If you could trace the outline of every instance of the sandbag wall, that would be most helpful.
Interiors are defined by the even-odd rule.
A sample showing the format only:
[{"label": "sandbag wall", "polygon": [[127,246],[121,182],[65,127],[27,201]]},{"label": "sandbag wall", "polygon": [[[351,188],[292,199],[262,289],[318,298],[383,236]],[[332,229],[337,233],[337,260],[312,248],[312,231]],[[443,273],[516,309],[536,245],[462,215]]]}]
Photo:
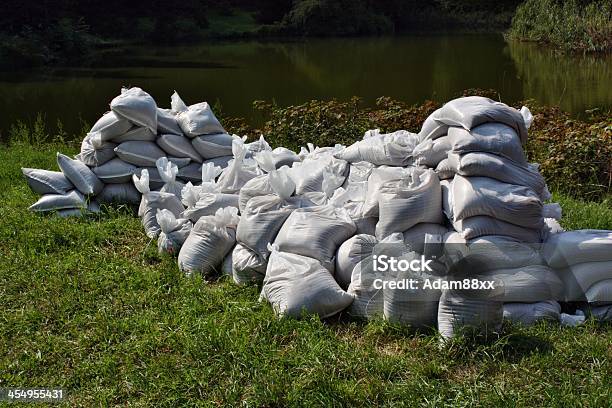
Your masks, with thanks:
[{"label": "sandbag wall", "polygon": [[[278,315],[299,317],[304,313],[315,313],[324,318],[344,311],[357,319],[382,318],[416,327],[437,327],[445,338],[464,326],[496,331],[504,318],[529,324],[543,318],[559,321],[561,308],[558,302],[569,300],[566,272],[570,267],[590,283],[571,288],[592,304],[594,316],[610,316],[612,266],[610,231],[592,233],[606,235],[606,246],[596,264],[557,262],[554,256],[542,256],[542,247],[560,240],[568,248],[581,248],[581,235],[567,237],[558,223],[561,213],[559,205],[545,203],[551,197],[536,164],[528,163],[523,150],[532,118],[527,108],[519,110],[483,97],[465,97],[448,102],[425,121],[419,135],[402,130],[385,134],[373,129],[352,146],[317,147],[310,145],[297,153],[282,147],[272,149],[263,137],[252,143],[226,133],[206,102],[186,106],[176,92],[171,98],[171,109],[159,109],[152,97],[138,88],[129,88],[110,102],[111,110],[98,121],[84,139],[80,154],[74,159],[58,154],[60,172],[22,169],[32,189],[43,196],[30,208],[34,211],[55,211],[61,216],[99,210],[99,204],[117,203],[136,205],[147,236],[157,239],[159,251],[177,255],[179,268],[187,275],[229,273],[237,284],[261,284],[261,298],[270,302]],[[444,261],[436,264],[434,275],[447,279],[480,278],[500,283],[494,291],[454,290],[392,291],[375,288],[375,279],[401,279],[372,269],[372,258],[379,247],[396,246],[404,255],[415,259],[428,252],[432,243],[439,245]],[[450,256],[458,251],[481,267],[467,268]]]}]

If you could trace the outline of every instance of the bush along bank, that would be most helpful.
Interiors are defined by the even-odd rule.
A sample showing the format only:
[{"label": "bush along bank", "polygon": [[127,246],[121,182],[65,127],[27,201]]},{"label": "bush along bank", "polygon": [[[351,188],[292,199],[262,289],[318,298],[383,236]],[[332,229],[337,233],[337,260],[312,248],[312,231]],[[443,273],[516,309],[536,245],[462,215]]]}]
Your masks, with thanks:
[{"label": "bush along bank", "polygon": [[532,41],[549,45],[567,51],[608,52],[612,51],[612,3],[607,0],[588,0],[584,1],[574,0],[527,0],[517,8],[516,13],[512,20],[511,27],[507,34],[508,38],[524,41]]},{"label": "bush along bank", "polygon": [[[597,319],[608,320],[612,314],[611,271],[612,230],[562,231],[560,205],[546,202],[552,197],[536,165],[528,163],[523,150],[534,117],[526,106],[519,110],[481,96],[467,96],[450,101],[427,116],[418,134],[403,130],[383,134],[379,129],[368,130],[362,139],[348,146],[316,147],[309,143],[298,154],[283,146],[272,149],[263,137],[251,143],[235,135],[229,136],[206,102],[187,106],[176,93],[171,97],[171,110],[160,109],[151,96],[139,88],[129,88],[110,102],[111,111],[100,117],[83,141],[80,153],[73,159],[58,152],[57,161],[61,172],[23,168],[23,173],[31,189],[42,196],[30,209],[37,212],[55,212],[64,217],[99,211],[98,203],[136,205],[147,236],[158,240],[159,252],[178,256],[178,268],[188,276],[228,274],[239,284],[261,284],[261,298],[269,302],[277,316],[300,318],[306,313],[325,318],[344,312],[357,319],[383,318],[415,328],[438,328],[443,338],[451,338],[469,328],[488,335],[500,329],[503,317],[529,325],[541,319],[573,323],[584,320],[584,315],[562,315],[559,301],[580,301]],[[370,266],[375,244],[400,246],[402,261],[429,268],[430,242],[439,248],[437,267],[427,277],[467,284],[433,290],[416,287],[407,292],[393,284],[381,292],[376,282],[382,280],[409,281],[412,275],[389,274]],[[464,250],[456,251],[458,245],[477,257],[477,270],[466,266]]]}]

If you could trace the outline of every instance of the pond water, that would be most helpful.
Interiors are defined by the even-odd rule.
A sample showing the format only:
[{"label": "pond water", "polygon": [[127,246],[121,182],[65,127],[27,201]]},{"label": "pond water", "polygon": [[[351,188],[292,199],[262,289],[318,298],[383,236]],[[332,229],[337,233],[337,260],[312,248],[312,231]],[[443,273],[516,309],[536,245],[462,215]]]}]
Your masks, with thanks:
[{"label": "pond water", "polygon": [[139,86],[151,93],[161,107],[169,107],[171,92],[176,89],[187,103],[203,101],[220,102],[225,113],[257,121],[251,106],[253,100],[274,100],[281,105],[296,104],[312,99],[347,98],[354,95],[363,97],[366,103],[372,104],[378,96],[388,96],[412,103],[434,98],[443,101],[468,88],[492,88],[499,91],[499,99],[509,103],[531,97],[542,103],[559,105],[565,110],[578,116],[591,107],[612,107],[612,57],[580,57],[564,55],[529,44],[505,42],[501,35],[448,35],[339,39],[322,39],[287,42],[227,42],[180,47],[135,47],[101,51],[81,66],[0,72],[0,131],[5,139],[10,125],[18,121],[32,121],[40,112],[52,126],[60,119],[68,133],[79,132],[83,120],[90,124],[108,109],[108,104],[123,86]]}]

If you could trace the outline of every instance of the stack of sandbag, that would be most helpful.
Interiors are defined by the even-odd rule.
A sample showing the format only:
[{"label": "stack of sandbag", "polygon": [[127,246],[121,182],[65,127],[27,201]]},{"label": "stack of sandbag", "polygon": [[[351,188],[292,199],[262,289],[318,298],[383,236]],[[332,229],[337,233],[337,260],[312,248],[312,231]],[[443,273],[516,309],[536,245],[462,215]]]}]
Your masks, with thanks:
[{"label": "stack of sandbag", "polygon": [[451,275],[471,279],[475,277],[483,281],[490,281],[495,285],[500,286],[498,300],[502,302],[505,319],[529,325],[543,319],[559,322],[561,308],[557,302],[562,299],[563,283],[546,263],[540,253],[540,245],[525,243],[507,236],[484,236],[466,241],[458,232],[445,235],[444,250]]},{"label": "stack of sandbag", "polygon": [[[232,158],[232,141],[238,137],[228,135],[220,124],[206,102],[187,107],[176,93],[172,97],[172,110],[158,108],[153,98],[141,88],[123,88],[121,94],[110,102],[110,110],[99,119],[83,139],[80,152],[74,159],[58,153],[58,165],[61,172],[23,168],[23,173],[33,191],[42,195],[41,199],[32,206],[31,210],[40,212],[57,211],[59,215],[72,215],[83,214],[83,210],[98,211],[98,204],[120,204],[137,205],[142,200],[132,181],[132,176],[142,177],[143,170],[147,170],[150,189],[180,195],[182,181],[200,182],[202,163],[211,162],[224,168]],[[291,161],[290,157],[281,152],[282,160]]]},{"label": "stack of sandbag", "polygon": [[502,103],[482,97],[473,96],[455,99],[433,113],[425,122],[419,134],[420,144],[414,149],[415,164],[433,168],[442,180],[444,210],[454,229],[463,234],[463,238],[470,239],[485,235],[506,235],[528,242],[540,242],[543,236],[544,222],[543,202],[550,198],[544,179],[539,173],[537,165],[528,163],[522,148],[527,139],[527,130],[533,120],[527,107],[519,111]]},{"label": "stack of sandbag", "polygon": [[[606,230],[576,230],[557,233],[550,236],[543,246],[542,253],[548,265],[554,269],[564,284],[564,290],[562,300],[569,302],[587,302],[593,308],[612,308],[612,231]],[[597,311],[604,316],[609,314],[604,309]]]}]

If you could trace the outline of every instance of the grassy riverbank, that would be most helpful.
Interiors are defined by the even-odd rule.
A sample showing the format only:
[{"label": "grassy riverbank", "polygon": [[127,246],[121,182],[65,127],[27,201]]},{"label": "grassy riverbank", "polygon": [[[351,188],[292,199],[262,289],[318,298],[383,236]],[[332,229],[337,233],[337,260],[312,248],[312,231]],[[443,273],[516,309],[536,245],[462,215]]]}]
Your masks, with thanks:
[{"label": "grassy riverbank", "polygon": [[569,51],[602,52],[612,52],[612,3],[607,0],[589,0],[585,1],[571,0],[566,1],[550,0],[527,0],[517,8],[508,37],[517,40],[538,42]]},{"label": "grassy riverbank", "polygon": [[[157,406],[202,405],[299,406],[413,405],[602,406],[609,402],[608,380],[611,368],[611,326],[591,323],[572,329],[544,323],[530,329],[506,326],[500,338],[490,344],[457,343],[445,350],[438,349],[438,338],[432,334],[419,335],[382,322],[363,324],[334,319],[323,323],[315,318],[300,321],[275,319],[269,305],[257,301],[258,289],[237,287],[227,279],[207,283],[198,278],[189,280],[180,275],[174,259],[156,254],[155,245],[146,238],[138,219],[123,210],[111,210],[88,219],[67,219],[30,213],[27,208],[36,198],[21,177],[20,166],[56,169],[53,152],[76,153],[78,144],[43,144],[35,147],[20,143],[0,148],[0,289],[0,386],[62,386],[67,392],[66,406],[119,405]],[[563,225],[568,228],[612,228],[611,203],[587,203],[556,194],[564,209]]]}]

